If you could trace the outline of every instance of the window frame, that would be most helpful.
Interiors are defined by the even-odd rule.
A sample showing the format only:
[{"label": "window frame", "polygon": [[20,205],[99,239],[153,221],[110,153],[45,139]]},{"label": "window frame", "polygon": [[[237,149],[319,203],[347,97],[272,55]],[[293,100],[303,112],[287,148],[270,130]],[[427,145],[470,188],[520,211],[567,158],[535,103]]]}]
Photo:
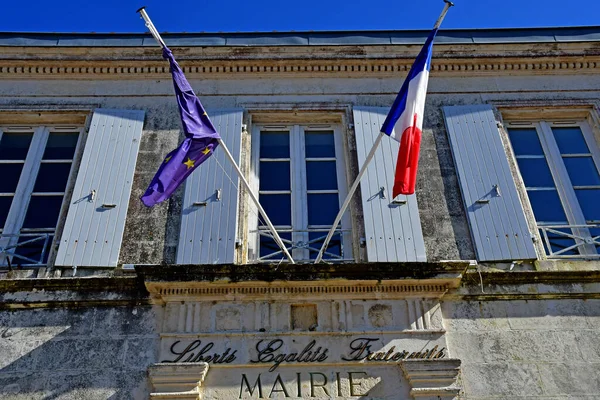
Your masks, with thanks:
[{"label": "window frame", "polygon": [[[572,183],[558,146],[552,128],[559,127],[563,128],[576,127],[580,129],[597,171],[600,176],[600,149],[590,122],[591,115],[584,117],[577,111],[573,116],[563,115],[554,118],[547,111],[536,117],[530,113],[524,114],[530,118],[512,118],[504,123],[507,141],[513,158],[521,188],[525,193],[524,199],[535,224],[536,232],[540,241],[544,239],[543,244],[548,240],[543,238],[539,227],[555,225],[551,223],[539,223],[535,217],[526,187],[518,165],[518,158],[514,151],[507,131],[512,128],[534,128],[536,132],[556,188],[557,193],[567,220],[567,225],[572,226],[572,234],[577,237],[592,238],[590,231],[585,225],[600,223],[600,221],[587,222],[575,193],[576,187]],[[580,254],[570,255],[557,255],[551,254],[541,246],[541,254],[548,258],[596,258],[600,256],[593,243],[588,243],[579,239],[574,238],[576,245],[575,250]]]},{"label": "window frame", "polygon": [[[33,136],[28,150],[8,214],[4,225],[0,227],[0,248],[11,248],[18,243],[20,235],[36,234],[48,234],[50,242],[46,256],[48,262],[43,262],[44,255],[40,254],[40,263],[24,263],[21,267],[36,267],[49,265],[54,256],[57,234],[68,209],[70,193],[74,183],[84,140],[84,127],[79,125],[63,124],[22,125],[16,124],[0,124],[0,141],[4,133],[21,132],[33,132]],[[71,163],[64,191],[60,192],[34,192],[35,183],[41,166],[44,162],[43,157],[50,134],[55,133],[72,133],[78,135],[73,157],[69,159],[53,159],[46,163]],[[59,196],[63,196],[55,228],[23,228],[26,216],[32,196]],[[8,265],[8,261],[12,261],[15,257],[9,256],[5,253],[0,253],[0,268]]]},{"label": "window frame", "polygon": [[[268,123],[252,125],[251,133],[250,186],[255,194],[259,197],[260,173],[260,147],[261,133],[271,131],[289,131],[290,139],[291,226],[275,226],[277,230],[288,229],[292,232],[291,242],[295,245],[291,253],[295,261],[310,262],[310,252],[307,248],[297,247],[309,243],[309,234],[308,229],[326,229],[323,233],[323,237],[331,227],[322,225],[308,227],[308,191],[306,187],[306,159],[304,143],[304,132],[309,131],[332,131],[334,138],[338,198],[340,207],[349,192],[346,171],[346,162],[347,158],[343,141],[342,128],[339,124],[327,123],[295,123],[274,124]],[[258,232],[258,212],[255,206],[251,203],[248,214],[248,260],[254,262],[278,262],[278,259],[259,260],[260,248],[260,236]],[[354,260],[353,248],[351,215],[347,210],[341,220],[343,257],[339,262]],[[316,189],[309,192],[321,192]]]}]

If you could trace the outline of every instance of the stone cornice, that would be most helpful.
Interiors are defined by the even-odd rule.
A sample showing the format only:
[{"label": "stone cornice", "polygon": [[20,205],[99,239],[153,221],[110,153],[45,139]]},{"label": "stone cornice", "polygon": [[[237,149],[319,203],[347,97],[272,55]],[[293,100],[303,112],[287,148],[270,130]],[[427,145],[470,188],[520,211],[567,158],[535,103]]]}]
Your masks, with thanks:
[{"label": "stone cornice", "polygon": [[[190,76],[215,79],[248,78],[281,76],[308,77],[394,77],[408,71],[420,46],[404,45],[400,46],[373,46],[273,47],[176,48],[184,72]],[[157,48],[12,48],[0,48],[0,79],[30,78],[41,79],[64,78],[157,79],[169,77],[168,64],[161,59]],[[444,45],[436,46],[432,68],[432,75],[437,76],[519,74],[597,73],[600,69],[600,52],[595,43],[576,43],[578,44]]]}]

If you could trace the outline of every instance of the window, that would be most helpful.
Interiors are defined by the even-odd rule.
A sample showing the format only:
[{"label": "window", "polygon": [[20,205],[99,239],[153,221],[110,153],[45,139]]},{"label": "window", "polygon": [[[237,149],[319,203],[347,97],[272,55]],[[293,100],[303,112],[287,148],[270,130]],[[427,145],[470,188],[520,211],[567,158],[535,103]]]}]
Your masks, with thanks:
[{"label": "window", "polygon": [[[256,126],[252,136],[253,156],[254,188],[259,192],[259,200],[295,260],[304,261],[315,259],[346,195],[346,187],[345,166],[342,141],[338,127],[327,125]],[[262,218],[257,215],[256,208],[252,207],[250,227],[251,231],[249,247],[251,258],[256,261],[278,261],[283,258],[283,254],[273,239]],[[346,215],[331,241],[323,258],[330,260],[344,260],[352,258],[349,216]]]},{"label": "window", "polygon": [[36,127],[18,126],[0,126],[0,174],[4,177],[0,182],[0,247],[5,250],[0,253],[1,266],[37,266],[46,264],[58,222],[68,182],[71,175],[73,161],[81,130],[77,127],[40,126]]},{"label": "window", "polygon": [[507,125],[508,134],[546,252],[549,257],[600,257],[600,162],[600,153],[589,125],[584,121],[540,121],[538,122],[512,122]]}]

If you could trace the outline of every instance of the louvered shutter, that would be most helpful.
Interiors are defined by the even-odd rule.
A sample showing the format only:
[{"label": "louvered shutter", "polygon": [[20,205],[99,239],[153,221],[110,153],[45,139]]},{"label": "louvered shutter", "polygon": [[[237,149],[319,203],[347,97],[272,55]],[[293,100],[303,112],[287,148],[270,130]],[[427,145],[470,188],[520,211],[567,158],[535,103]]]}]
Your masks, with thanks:
[{"label": "louvered shutter", "polygon": [[[404,196],[399,196],[394,204],[391,197],[394,179],[394,173],[399,145],[395,140],[384,138],[360,183],[365,227],[367,258],[368,262],[377,262],[426,261],[426,255],[417,202],[416,195]],[[355,107],[353,111],[358,159],[359,166],[362,166],[378,135],[388,112],[390,108],[372,107]]]},{"label": "louvered shutter", "polygon": [[536,253],[522,206],[520,202],[491,105],[468,105],[466,106],[448,106],[443,108],[448,133],[468,219],[477,255],[478,261],[490,261],[536,259]]},{"label": "louvered shutter", "polygon": [[[238,175],[222,150],[218,146],[215,153],[192,174],[186,179],[182,212],[181,227],[176,258],[177,264],[218,264],[233,263],[234,259],[238,217]],[[239,166],[241,154],[241,142],[243,109],[207,111],[214,125]]]},{"label": "louvered shutter", "polygon": [[60,266],[117,266],[135,168],[140,142],[145,112],[140,110],[95,109],[93,116],[82,159],[78,173],[65,224],[61,237],[55,265]]}]

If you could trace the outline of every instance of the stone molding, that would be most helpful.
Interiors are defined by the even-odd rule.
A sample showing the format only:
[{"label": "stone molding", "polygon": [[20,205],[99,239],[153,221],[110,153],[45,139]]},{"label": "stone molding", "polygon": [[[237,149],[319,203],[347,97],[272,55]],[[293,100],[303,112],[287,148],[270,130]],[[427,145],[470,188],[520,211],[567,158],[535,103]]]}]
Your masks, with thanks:
[{"label": "stone molding", "polygon": [[328,281],[312,282],[263,282],[220,284],[192,282],[146,282],[146,286],[155,303],[163,304],[170,302],[202,300],[202,301],[219,300],[228,300],[277,299],[283,300],[290,299],[323,299],[324,295],[328,299],[383,299],[424,298],[441,298],[451,288],[457,285],[449,279],[437,282],[419,281],[388,281],[384,282],[372,281],[334,282]]},{"label": "stone molding", "polygon": [[205,378],[209,368],[207,363],[199,362],[201,363],[157,363],[150,366],[148,371],[152,389],[150,396],[150,400],[169,400],[173,399],[182,400],[200,400],[200,388]]},{"label": "stone molding", "polygon": [[[263,60],[182,60],[182,68],[188,77],[208,77],[212,79],[251,78],[262,77],[340,77],[351,78],[362,77],[366,74],[371,78],[397,78],[398,74],[409,72],[413,59],[347,59],[340,55],[340,59],[312,60],[281,59]],[[165,79],[169,77],[169,66],[154,60],[141,60],[133,62],[129,60],[39,60],[0,60],[0,79],[13,78],[41,78],[88,77],[114,79],[115,75],[121,78],[150,79]],[[431,68],[433,76],[454,76],[464,74],[477,75],[520,74],[598,73],[600,69],[600,56],[584,57],[515,58],[496,58],[480,59],[475,57],[462,59],[435,59]]]},{"label": "stone molding", "polygon": [[400,367],[409,383],[411,387],[410,394],[412,398],[422,400],[430,400],[455,399],[459,394],[461,389],[458,385],[458,377],[460,370],[461,361],[458,359],[438,359],[434,360],[407,360],[400,363]]}]

